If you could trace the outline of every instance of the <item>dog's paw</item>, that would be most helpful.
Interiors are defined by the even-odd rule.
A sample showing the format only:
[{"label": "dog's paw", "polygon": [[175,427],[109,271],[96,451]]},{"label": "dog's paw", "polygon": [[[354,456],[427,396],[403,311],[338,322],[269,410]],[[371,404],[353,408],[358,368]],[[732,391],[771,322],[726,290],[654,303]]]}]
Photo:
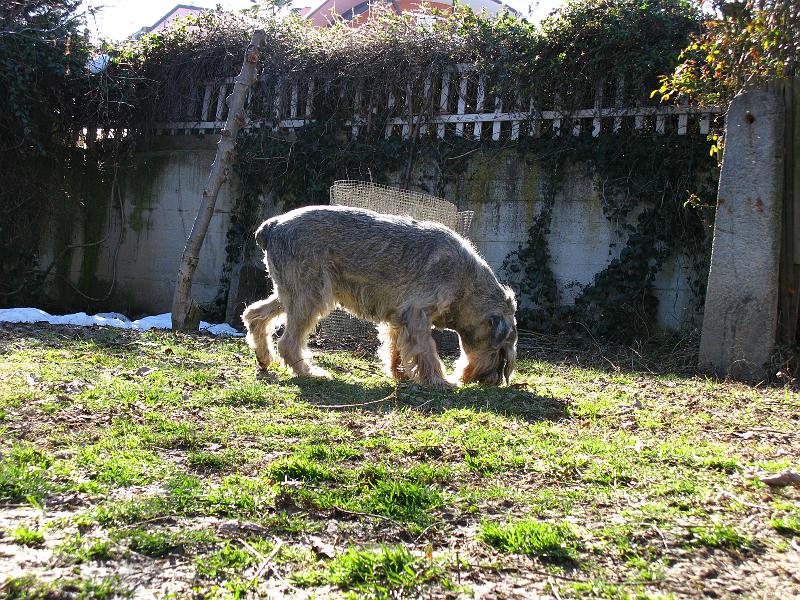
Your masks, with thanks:
[{"label": "dog's paw", "polygon": [[446,391],[454,389],[456,385],[449,381],[445,379],[441,378],[436,378],[428,381],[422,382],[422,384],[433,389],[437,390]]},{"label": "dog's paw", "polygon": [[326,370],[320,367],[315,366],[311,366],[306,376],[321,379],[325,379],[329,380],[332,379],[332,375]]}]

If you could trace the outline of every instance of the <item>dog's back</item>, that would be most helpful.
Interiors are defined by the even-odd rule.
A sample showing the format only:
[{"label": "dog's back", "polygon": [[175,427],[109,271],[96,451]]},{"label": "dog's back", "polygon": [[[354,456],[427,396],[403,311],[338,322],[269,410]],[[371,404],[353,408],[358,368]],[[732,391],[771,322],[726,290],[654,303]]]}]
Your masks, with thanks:
[{"label": "dog's back", "polygon": [[308,285],[329,288],[334,299],[357,314],[374,319],[385,319],[388,311],[402,302],[402,298],[417,298],[422,302],[438,305],[449,300],[441,296],[462,288],[458,281],[466,278],[477,279],[480,272],[493,279],[491,270],[467,241],[445,226],[434,222],[416,220],[406,217],[379,214],[365,209],[335,206],[320,206],[297,209],[267,221],[257,233],[258,244],[265,250],[270,273],[279,288],[292,284],[300,273]]},{"label": "dog's back", "polygon": [[313,206],[294,210],[269,220],[261,227],[256,236],[257,243],[268,254],[275,265],[304,258],[316,261],[326,261],[346,272],[374,269],[376,275],[390,275],[399,268],[422,271],[432,260],[447,257],[454,261],[464,254],[476,254],[470,243],[445,226],[431,221],[419,221],[406,217],[380,214],[365,209],[335,206]]}]

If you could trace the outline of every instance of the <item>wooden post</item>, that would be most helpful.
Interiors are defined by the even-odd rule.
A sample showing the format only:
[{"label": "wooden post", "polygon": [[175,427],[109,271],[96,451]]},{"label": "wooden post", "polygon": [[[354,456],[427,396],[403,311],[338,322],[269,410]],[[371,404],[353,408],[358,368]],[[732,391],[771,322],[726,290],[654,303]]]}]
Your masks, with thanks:
[{"label": "wooden post", "polygon": [[260,49],[265,44],[266,34],[263,30],[256,30],[244,55],[243,66],[235,81],[233,91],[227,100],[229,109],[226,123],[217,146],[216,156],[211,168],[202,196],[201,204],[183,253],[176,278],[172,307],[172,329],[183,331],[198,330],[200,321],[200,308],[191,296],[192,280],[198,264],[200,251],[212,216],[219,191],[223,183],[228,180],[233,159],[236,135],[245,123],[244,104],[249,89],[255,79]]},{"label": "wooden post", "polygon": [[770,88],[783,95],[785,110],[783,223],[780,268],[778,332],[779,342],[786,344],[794,344],[797,338],[798,322],[798,314],[800,306],[800,208],[797,204],[800,199],[800,161],[798,161],[798,150],[800,146],[800,78],[790,78],[773,83]]}]

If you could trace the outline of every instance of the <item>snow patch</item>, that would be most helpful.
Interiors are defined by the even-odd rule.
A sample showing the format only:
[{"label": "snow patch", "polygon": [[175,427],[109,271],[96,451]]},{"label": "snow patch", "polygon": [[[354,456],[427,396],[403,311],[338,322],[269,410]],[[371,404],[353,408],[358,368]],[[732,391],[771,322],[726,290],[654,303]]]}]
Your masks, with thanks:
[{"label": "snow patch", "polygon": [[[0,309],[0,322],[17,323],[28,323],[45,322],[56,325],[99,326],[104,326],[145,331],[151,329],[171,329],[171,313],[165,313],[158,315],[145,317],[134,321],[119,313],[99,313],[91,316],[83,312],[65,315],[52,315],[37,308],[12,308],[8,309]],[[199,329],[218,336],[243,336],[240,332],[226,323],[218,324],[212,324],[202,321]]]}]

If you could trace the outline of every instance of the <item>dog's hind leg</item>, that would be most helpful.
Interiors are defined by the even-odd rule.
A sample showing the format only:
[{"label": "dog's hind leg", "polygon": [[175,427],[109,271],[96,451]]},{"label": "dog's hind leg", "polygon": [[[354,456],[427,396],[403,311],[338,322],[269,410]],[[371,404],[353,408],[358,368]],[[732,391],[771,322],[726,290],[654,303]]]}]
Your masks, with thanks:
[{"label": "dog's hind leg", "polygon": [[408,379],[408,376],[403,369],[398,342],[398,337],[400,334],[400,328],[390,324],[381,324],[378,329],[379,337],[381,344],[379,351],[379,355],[383,363],[386,374],[398,380]]},{"label": "dog's hind leg", "polygon": [[410,307],[401,313],[401,324],[397,341],[401,360],[404,373],[411,377],[415,382],[441,389],[451,388],[453,386],[445,379],[444,366],[437,353],[436,346],[431,334],[432,326],[432,318],[419,308]]},{"label": "dog's hind leg", "polygon": [[242,314],[242,319],[248,332],[246,339],[249,346],[255,350],[258,363],[262,369],[266,369],[273,360],[274,350],[272,337],[274,332],[273,323],[284,311],[283,303],[276,292],[268,298],[249,305]]}]

